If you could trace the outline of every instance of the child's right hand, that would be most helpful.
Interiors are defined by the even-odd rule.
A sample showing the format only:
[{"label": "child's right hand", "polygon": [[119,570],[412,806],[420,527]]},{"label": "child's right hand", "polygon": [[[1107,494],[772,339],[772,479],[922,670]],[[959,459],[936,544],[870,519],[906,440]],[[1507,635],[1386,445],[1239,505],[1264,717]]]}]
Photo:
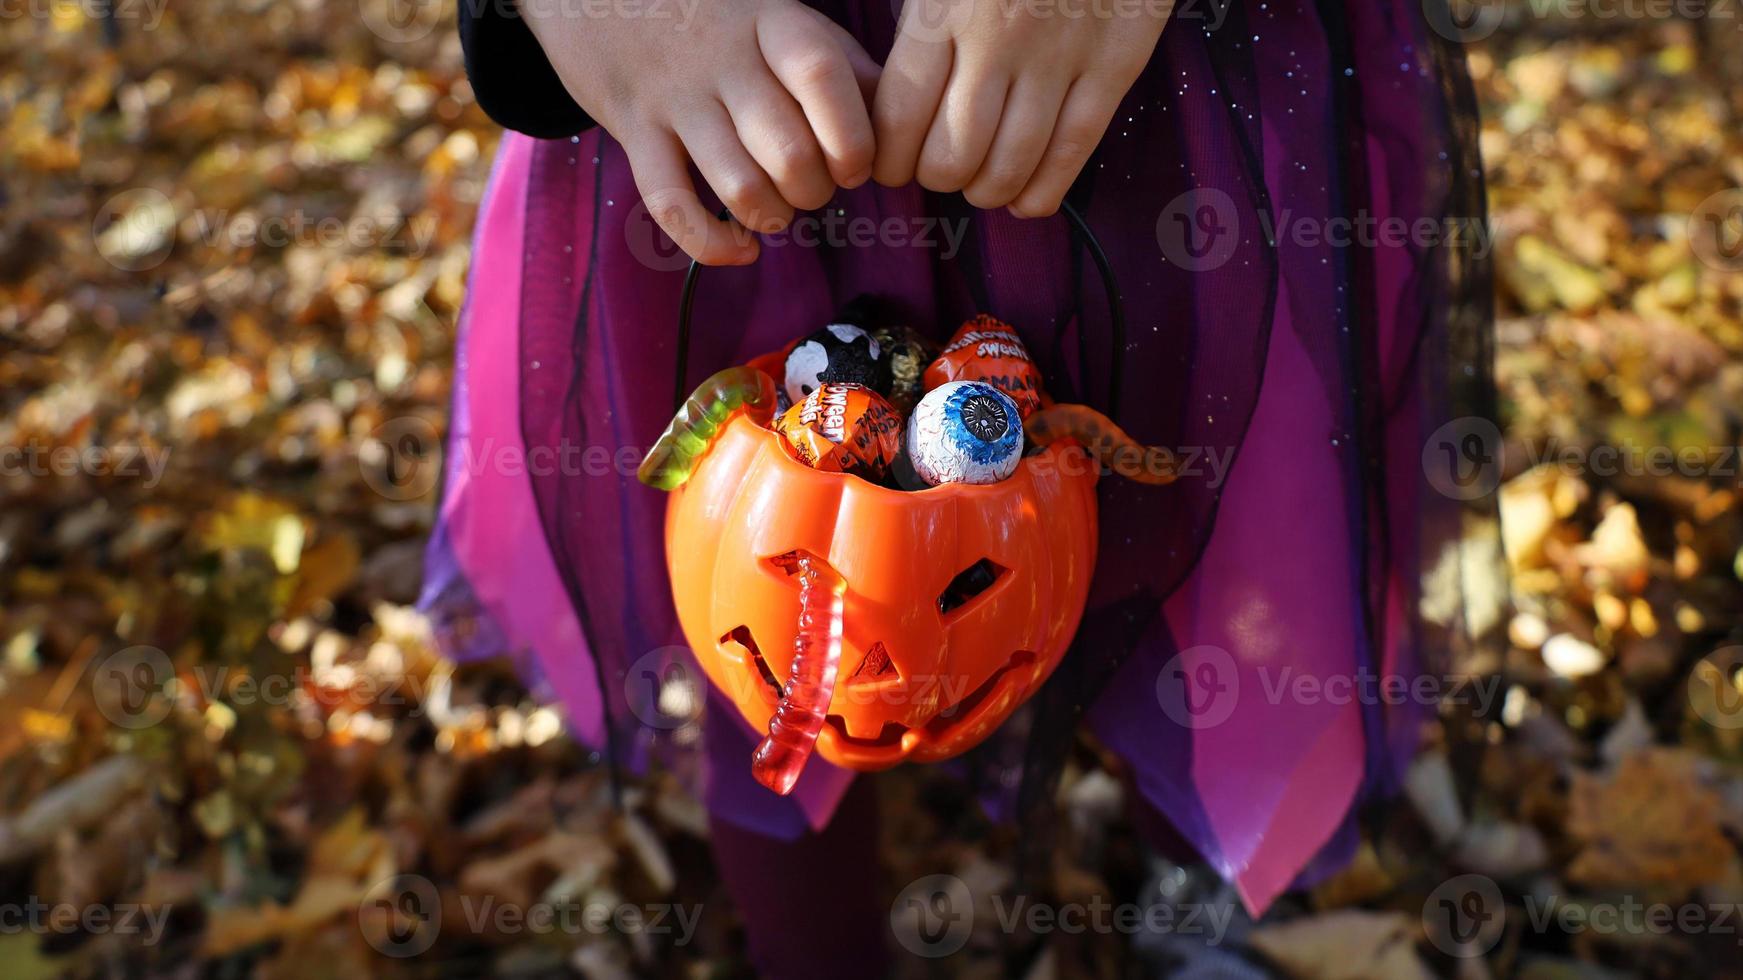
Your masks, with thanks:
[{"label": "child's right hand", "polygon": [[615,11],[591,16],[589,5],[568,0],[520,0],[521,11],[573,99],[624,147],[648,212],[682,250],[706,264],[747,264],[759,253],[755,237],[714,217],[700,201],[685,164],[689,159],[742,226],[760,232],[779,231],[791,221],[794,210],[821,207],[839,186],[852,188],[869,179],[875,152],[868,107],[880,69],[848,32],[797,0],[703,0],[698,4],[639,4],[640,16]]}]

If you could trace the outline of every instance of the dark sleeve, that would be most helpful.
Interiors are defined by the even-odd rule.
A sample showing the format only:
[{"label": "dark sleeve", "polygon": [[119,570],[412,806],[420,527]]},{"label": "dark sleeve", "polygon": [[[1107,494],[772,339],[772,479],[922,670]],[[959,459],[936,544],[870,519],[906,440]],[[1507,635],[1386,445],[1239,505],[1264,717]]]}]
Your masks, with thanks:
[{"label": "dark sleeve", "polygon": [[498,124],[534,137],[552,139],[574,135],[595,124],[567,92],[525,21],[520,16],[514,0],[458,0],[459,28],[467,74],[480,107]]}]

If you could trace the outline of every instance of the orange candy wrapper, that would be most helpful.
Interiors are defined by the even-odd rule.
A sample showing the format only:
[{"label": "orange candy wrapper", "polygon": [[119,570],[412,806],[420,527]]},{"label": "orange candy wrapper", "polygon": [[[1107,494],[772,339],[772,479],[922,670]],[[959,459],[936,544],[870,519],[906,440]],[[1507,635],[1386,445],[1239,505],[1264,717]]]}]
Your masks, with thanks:
[{"label": "orange candy wrapper", "polygon": [[989,315],[981,314],[966,322],[956,331],[940,355],[927,369],[923,378],[925,389],[929,391],[943,384],[954,381],[979,381],[991,384],[1005,392],[1017,404],[1020,414],[1024,419],[1049,402],[1044,390],[1040,371],[1031,359],[1022,340],[1011,326]]},{"label": "orange candy wrapper", "polygon": [[782,413],[775,426],[800,460],[817,469],[852,473],[870,479],[882,478],[896,458],[900,447],[901,418],[889,403],[876,392],[859,384],[826,382]]}]

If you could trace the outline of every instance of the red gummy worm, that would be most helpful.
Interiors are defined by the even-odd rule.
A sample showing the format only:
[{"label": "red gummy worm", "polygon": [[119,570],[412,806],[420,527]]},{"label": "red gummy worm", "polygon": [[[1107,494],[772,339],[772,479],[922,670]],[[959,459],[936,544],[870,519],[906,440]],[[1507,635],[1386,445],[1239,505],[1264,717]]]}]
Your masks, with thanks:
[{"label": "red gummy worm", "polygon": [[752,755],[752,774],[759,782],[784,797],[792,790],[812,753],[833,694],[842,646],[843,597],[840,580],[815,564],[809,556],[802,553],[794,556],[800,592],[794,655],[787,683],[769,723],[768,733]]}]

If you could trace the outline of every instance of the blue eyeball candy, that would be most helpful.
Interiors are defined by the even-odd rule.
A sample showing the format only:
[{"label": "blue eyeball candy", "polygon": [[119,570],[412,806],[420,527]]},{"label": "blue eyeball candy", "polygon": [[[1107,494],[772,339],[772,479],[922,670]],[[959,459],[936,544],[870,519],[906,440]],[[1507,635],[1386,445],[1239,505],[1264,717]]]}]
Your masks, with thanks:
[{"label": "blue eyeball candy", "polygon": [[915,473],[930,486],[946,483],[990,484],[1007,478],[1017,469],[1025,440],[1018,406],[1009,396],[991,384],[975,381],[953,381],[934,388],[923,397],[910,416],[906,442]]},{"label": "blue eyeball candy", "polygon": [[836,323],[809,335],[791,349],[785,362],[783,387],[792,404],[797,404],[825,382],[858,384],[876,390],[883,390],[885,366],[880,345],[864,329],[850,324]]}]

